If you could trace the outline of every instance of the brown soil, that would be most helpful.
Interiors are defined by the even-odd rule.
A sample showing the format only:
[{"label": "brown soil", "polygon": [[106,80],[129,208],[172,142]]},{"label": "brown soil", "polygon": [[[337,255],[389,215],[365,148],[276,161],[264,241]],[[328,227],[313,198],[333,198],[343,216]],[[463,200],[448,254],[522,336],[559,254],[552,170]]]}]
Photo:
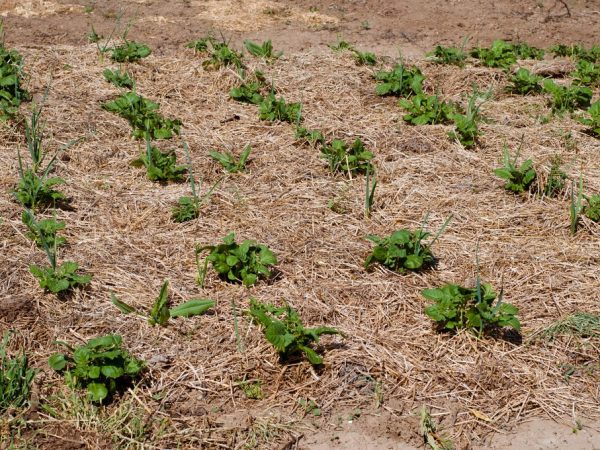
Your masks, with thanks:
[{"label": "brown soil", "polygon": [[[365,448],[423,448],[417,415],[422,406],[430,410],[439,430],[460,448],[593,449],[600,439],[598,337],[541,342],[527,339],[545,326],[574,311],[597,313],[599,226],[585,219],[576,238],[569,237],[568,193],[557,199],[508,195],[493,173],[505,142],[514,150],[524,135],[523,158],[533,158],[544,177],[553,154],[560,154],[572,180],[583,170],[587,192],[600,193],[599,143],[570,117],[539,120],[550,113],[545,97],[515,97],[505,93],[506,73],[469,64],[465,69],[437,66],[423,59],[436,43],[461,44],[463,37],[486,44],[495,38],[520,39],[541,47],[560,42],[593,44],[600,24],[600,11],[595,1],[273,1],[227,0],[149,1],[3,0],[0,5],[8,45],[18,48],[25,58],[30,90],[39,102],[50,79],[53,83],[44,109],[49,150],[84,135],[85,139],[65,152],[57,168],[73,207],[55,212],[67,225],[68,244],[61,257],[79,262],[94,277],[91,287],[62,300],[40,291],[27,266],[44,263],[44,255],[25,238],[20,209],[9,192],[17,182],[16,146],[24,150],[23,129],[7,124],[0,134],[0,233],[0,331],[17,330],[9,350],[24,349],[41,373],[40,408],[37,418],[27,420],[21,443],[42,448]],[[187,184],[154,185],[128,163],[142,152],[125,121],[99,108],[119,92],[102,79],[102,69],[114,66],[85,39],[92,23],[97,32],[108,36],[123,7],[127,18],[135,16],[129,37],[152,45],[152,56],[128,67],[143,95],[160,103],[162,115],[181,118],[196,174],[208,187],[224,175],[206,153],[215,149],[238,152],[249,143],[254,147],[247,173],[227,177],[196,221],[176,226],[170,219],[170,207],[190,190]],[[379,182],[372,219],[363,219],[363,180],[330,175],[317,150],[298,144],[290,124],[260,122],[255,107],[230,101],[226,92],[240,81],[233,70],[203,71],[200,57],[181,45],[210,31],[222,34],[240,49],[242,39],[270,39],[286,55],[272,66],[248,57],[250,68],[261,68],[289,101],[302,101],[306,126],[346,140],[359,136],[376,155]],[[424,70],[427,90],[460,102],[473,83],[493,89],[494,99],[484,105],[483,137],[472,152],[447,138],[449,126],[411,127],[403,123],[396,99],[374,96],[373,69],[357,67],[349,54],[334,54],[327,48],[339,35],[363,49],[394,57],[401,54]],[[46,362],[60,339],[73,344],[109,332],[121,334],[130,352],[149,361],[144,383],[102,411],[93,411],[76,402]],[[478,341],[466,332],[453,336],[436,333],[425,315],[421,289],[449,282],[472,283],[476,242],[480,242],[481,276],[495,286],[504,285],[506,299],[520,308],[524,342],[506,336]],[[274,302],[287,300],[309,325],[337,326],[346,336],[322,339],[326,365],[318,372],[303,360],[283,365],[256,326],[240,315],[251,297]],[[195,285],[194,245],[217,243],[228,231],[268,244],[279,257],[280,279],[248,289],[219,281],[211,271],[204,290]],[[379,269],[366,273],[362,263],[372,247],[364,236],[417,227],[426,211],[432,211],[430,228],[436,229],[451,212],[456,218],[434,248],[440,262],[434,270],[405,277]],[[119,315],[109,300],[111,292],[137,307],[148,308],[165,278],[171,279],[173,304],[200,296],[218,301],[213,313],[175,322],[167,328],[151,327],[140,317]],[[535,72],[563,77],[572,70],[569,61],[547,60],[534,66]],[[262,381],[263,399],[248,400],[238,385],[242,379]],[[322,413],[315,417],[298,402],[312,398]],[[18,429],[20,422],[0,417],[0,431]],[[180,141],[160,144],[177,150],[179,161],[185,160]],[[238,333],[233,329],[234,314],[241,325]]]}]

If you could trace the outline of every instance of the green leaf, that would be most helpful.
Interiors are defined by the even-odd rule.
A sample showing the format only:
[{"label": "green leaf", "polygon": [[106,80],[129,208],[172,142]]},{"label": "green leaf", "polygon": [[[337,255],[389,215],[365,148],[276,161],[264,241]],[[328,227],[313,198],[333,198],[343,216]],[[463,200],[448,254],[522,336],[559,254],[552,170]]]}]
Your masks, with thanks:
[{"label": "green leaf", "polygon": [[189,317],[202,314],[203,313],[214,306],[215,302],[211,300],[207,299],[194,299],[189,301],[174,308],[170,308],[170,317]]},{"label": "green leaf", "polygon": [[63,354],[58,353],[53,355],[48,359],[48,363],[53,370],[57,371],[61,371],[65,369],[68,363],[66,359],[64,354]]},{"label": "green leaf", "polygon": [[89,394],[90,399],[94,402],[102,402],[108,395],[108,391],[105,385],[101,383],[89,383],[87,386],[87,390]]},{"label": "green leaf", "polygon": [[124,314],[129,314],[133,312],[136,312],[135,308],[125,303],[118,299],[114,293],[111,293],[111,302]]}]

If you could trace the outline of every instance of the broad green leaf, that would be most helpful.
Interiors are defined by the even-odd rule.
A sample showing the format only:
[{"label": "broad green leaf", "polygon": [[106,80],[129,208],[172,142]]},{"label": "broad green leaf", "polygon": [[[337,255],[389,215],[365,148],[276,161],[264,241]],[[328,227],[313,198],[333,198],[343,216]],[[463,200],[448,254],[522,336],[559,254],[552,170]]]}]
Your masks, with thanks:
[{"label": "broad green leaf", "polygon": [[202,314],[203,313],[214,306],[215,302],[211,300],[207,299],[194,299],[189,301],[174,308],[170,308],[170,317],[189,317]]},{"label": "broad green leaf", "polygon": [[90,398],[93,402],[102,402],[108,395],[108,391],[105,385],[101,383],[89,383],[87,386],[87,390],[89,394]]}]

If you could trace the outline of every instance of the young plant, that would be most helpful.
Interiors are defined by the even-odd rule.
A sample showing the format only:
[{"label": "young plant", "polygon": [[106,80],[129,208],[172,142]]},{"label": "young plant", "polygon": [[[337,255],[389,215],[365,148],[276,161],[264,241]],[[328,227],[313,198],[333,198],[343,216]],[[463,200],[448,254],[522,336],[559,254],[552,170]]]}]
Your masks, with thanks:
[{"label": "young plant", "polygon": [[430,60],[438,64],[455,65],[459,67],[464,67],[467,55],[462,48],[454,47],[444,47],[438,44],[434,50],[434,51],[427,53],[427,56],[430,57]]},{"label": "young plant", "polygon": [[65,229],[65,222],[56,220],[55,218],[47,219],[43,219],[36,222],[34,217],[30,210],[25,210],[22,214],[22,221],[27,227],[29,231],[25,234],[28,238],[35,242],[36,246],[43,249],[44,247],[43,241],[45,240],[49,248],[53,249],[65,244],[66,242],[66,238],[57,235],[57,232]]},{"label": "young plant", "polygon": [[364,52],[354,49],[351,51],[353,52],[356,65],[361,66],[365,65],[368,66],[375,66],[377,63],[377,57],[374,53],[370,52]]},{"label": "young plant", "polygon": [[150,55],[151,54],[151,50],[147,45],[133,41],[126,41],[122,45],[114,47],[111,54],[111,59],[116,62],[122,63],[129,62],[136,62]]},{"label": "young plant", "polygon": [[373,169],[373,173],[372,175],[370,167],[367,167],[365,183],[365,218],[370,218],[374,202],[374,197],[375,191],[377,184],[377,180]]},{"label": "young plant", "polygon": [[149,324],[152,325],[166,326],[170,318],[181,317],[191,317],[202,314],[215,305],[214,301],[207,299],[194,299],[177,306],[173,308],[169,308],[168,290],[169,281],[165,280],[157,297],[151,309],[148,314],[141,313],[131,306],[118,299],[115,294],[111,294],[111,302],[124,314],[134,313],[147,318]]},{"label": "young plant", "polygon": [[544,91],[552,96],[551,104],[553,113],[562,114],[566,112],[570,112],[577,108],[586,108],[590,107],[592,96],[593,95],[592,91],[589,87],[572,85],[570,86],[562,86],[558,85],[551,80],[545,80],[543,87]]},{"label": "young plant", "polygon": [[249,145],[244,148],[244,149],[240,155],[239,159],[235,157],[235,155],[230,152],[222,152],[212,151],[208,154],[215,160],[220,163],[227,172],[232,173],[243,172],[245,169],[247,160],[253,148]]},{"label": "young plant", "polygon": [[560,156],[556,155],[551,159],[551,165],[549,174],[545,184],[543,190],[544,195],[551,197],[555,197],[564,190],[565,182],[568,178],[566,173],[561,169],[562,162]]},{"label": "young plant", "polygon": [[[198,279],[200,286],[203,284],[208,262],[210,262],[219,275],[220,278],[229,282],[242,283],[246,286],[252,286],[260,279],[268,279],[273,275],[269,268],[277,263],[277,258],[267,246],[252,240],[245,240],[240,244],[235,243],[235,234],[232,232],[223,239],[223,243],[215,246],[196,246],[196,258],[199,275]],[[206,250],[210,251],[204,262],[204,267],[200,268],[200,255]]]},{"label": "young plant", "polygon": [[107,68],[103,71],[103,75],[106,81],[112,84],[117,87],[129,89],[134,89],[135,83],[131,76],[128,72],[123,72],[119,69],[112,70]]},{"label": "young plant", "polygon": [[157,112],[159,108],[159,104],[151,101],[133,92],[128,92],[121,95],[114,100],[106,103],[102,105],[103,109],[118,115],[128,121],[133,129],[133,136],[138,139],[169,139],[175,134],[179,134],[182,123],[179,119],[168,119],[163,117]]},{"label": "young plant", "polygon": [[595,222],[600,222],[600,195],[593,195],[590,197],[584,196],[584,197],[588,205],[583,205],[582,212],[586,217]]},{"label": "young plant", "polygon": [[437,429],[437,425],[436,425],[427,409],[423,406],[420,412],[420,433],[424,440],[432,450],[452,450],[453,448],[452,441],[440,435]]},{"label": "young plant", "polygon": [[491,96],[491,91],[484,93],[475,90],[468,100],[466,111],[463,113],[457,111],[449,115],[450,119],[454,120],[455,130],[448,133],[449,139],[457,140],[466,148],[471,148],[475,146],[479,132],[478,124],[482,119],[480,112],[481,105]]},{"label": "young plant", "polygon": [[241,71],[245,68],[244,64],[242,60],[242,54],[229,47],[227,42],[218,42],[214,39],[209,41],[211,47],[210,51],[210,57],[202,63],[203,67],[207,70],[212,69],[216,70],[222,67],[233,67]]},{"label": "young plant", "polygon": [[258,104],[259,108],[259,117],[261,120],[278,121],[282,121],[292,123],[299,123],[302,119],[301,115],[302,103],[286,103],[284,98],[277,99],[272,91]]},{"label": "young plant", "polygon": [[0,24],[0,122],[14,117],[17,113],[21,102],[31,99],[30,94],[22,86],[24,77],[23,68],[23,57],[15,50],[9,50],[5,48],[4,44],[2,28]]},{"label": "young plant", "polygon": [[32,169],[24,169],[20,153],[18,151],[18,167],[19,181],[16,188],[13,193],[18,202],[27,208],[34,210],[41,206],[54,205],[62,201],[66,201],[67,197],[61,192],[54,189],[54,186],[66,183],[61,177],[49,177],[49,173],[53,169],[57,154],[52,158],[40,176]]},{"label": "young plant", "polygon": [[399,99],[399,106],[407,110],[408,114],[403,116],[403,120],[414,125],[439,124],[449,123],[452,114],[457,110],[454,104],[441,101],[437,95],[429,95],[420,93],[408,99]]},{"label": "young plant", "polygon": [[571,184],[570,201],[570,229],[571,235],[575,235],[577,231],[581,217],[583,209],[583,178],[580,174],[578,190],[576,195],[575,190],[575,183],[573,180]]},{"label": "young plant", "polygon": [[73,347],[63,342],[58,342],[69,350],[69,354],[61,353],[53,354],[48,361],[51,368],[60,373],[64,373],[66,384],[72,388],[85,388],[91,401],[98,403],[109,401],[116,392],[123,390],[140,376],[145,366],[145,362],[134,357],[122,348],[122,338],[118,335],[108,335],[102,337],[91,339],[84,345]]},{"label": "young plant", "polygon": [[265,337],[277,350],[282,360],[286,360],[293,355],[299,353],[304,355],[312,365],[321,365],[324,359],[312,348],[312,344],[318,344],[321,335],[330,335],[341,334],[337,329],[328,327],[305,328],[301,319],[297,312],[287,304],[279,308],[267,303],[262,303],[255,299],[251,299],[248,313],[254,321],[263,327]]},{"label": "young plant", "polygon": [[589,127],[589,132],[590,134],[600,138],[600,99],[591,105],[587,110],[587,114],[589,115],[589,118],[585,117],[581,117],[577,120],[583,124]]},{"label": "young plant", "polygon": [[[47,155],[43,148],[44,132],[44,122],[42,122],[41,117],[43,106],[38,107],[34,105],[31,112],[31,117],[29,121],[25,120],[24,122],[26,143],[31,160],[33,173],[37,173]],[[48,92],[47,88],[42,103],[44,103]]]},{"label": "young plant", "polygon": [[[422,295],[429,300],[433,301],[434,305],[425,308],[425,314],[435,321],[439,330],[454,331],[461,329],[467,329],[474,332],[480,337],[486,333],[504,327],[509,327],[520,332],[520,323],[516,316],[518,312],[518,308],[508,303],[503,303],[503,290],[497,295],[490,284],[481,284],[478,276],[476,288],[467,288],[454,284],[447,284],[439,288],[422,290]],[[497,302],[493,304],[497,297]]]},{"label": "young plant", "polygon": [[329,46],[333,52],[341,52],[347,50],[352,50],[353,46],[348,42],[343,40],[338,39],[338,41],[334,44],[330,44]]},{"label": "young plant", "polygon": [[229,93],[230,97],[239,102],[253,104],[258,105],[262,102],[264,98],[261,92],[263,85],[259,82],[245,82],[240,85],[231,89]]},{"label": "young plant", "polygon": [[166,153],[151,145],[150,141],[147,137],[146,142],[146,152],[140,155],[141,156],[130,163],[133,167],[145,167],[147,172],[147,178],[151,181],[166,183],[170,181],[179,182],[183,181],[187,170],[187,166],[177,165],[177,159],[174,150]]},{"label": "young plant", "polygon": [[516,163],[520,152],[520,147],[513,159],[512,160],[506,144],[503,150],[503,160],[502,158],[503,167],[495,169],[494,173],[499,177],[506,180],[505,189],[515,193],[522,193],[529,190],[536,177],[536,172],[533,168],[533,163],[530,158],[517,167]]},{"label": "young plant", "polygon": [[191,41],[186,44],[186,47],[189,48],[194,49],[195,52],[202,53],[209,51],[209,46],[212,42],[216,42],[214,38],[210,36],[206,36],[206,37]]},{"label": "young plant", "polygon": [[212,187],[208,190],[206,194],[201,197],[197,193],[195,179],[192,169],[192,164],[188,145],[184,140],[184,150],[186,154],[188,165],[189,181],[192,193],[192,197],[184,196],[180,197],[178,201],[178,205],[172,209],[172,218],[174,222],[181,223],[195,219],[199,216],[200,210],[208,201],[221,180],[214,183]]},{"label": "young plant", "polygon": [[537,94],[542,91],[542,86],[540,83],[542,79],[541,77],[533,74],[528,70],[524,68],[520,68],[511,76],[510,80],[511,84],[507,88],[508,91],[512,93],[522,95]]},{"label": "young plant", "polygon": [[283,52],[274,52],[271,40],[267,40],[260,45],[249,40],[244,40],[244,46],[248,52],[254,56],[262,58],[268,61],[272,61],[277,59],[282,56]]},{"label": "young plant", "polygon": [[572,84],[591,87],[599,86],[600,82],[600,64],[598,64],[584,60],[577,61],[577,70],[570,74],[574,79]]},{"label": "young plant", "polygon": [[356,139],[350,147],[344,140],[334,139],[331,143],[322,145],[320,157],[328,161],[331,173],[342,173],[352,175],[363,173],[373,169],[371,161],[374,156],[372,152],[366,150],[364,144],[360,139]]},{"label": "young plant", "polygon": [[0,415],[9,409],[25,407],[29,399],[31,388],[31,384],[36,373],[34,369],[30,368],[28,359],[24,351],[18,357],[10,358],[7,353],[7,348],[10,336],[10,332],[5,332],[2,340],[0,343]]},{"label": "young plant", "polygon": [[425,231],[427,216],[426,216],[420,229],[416,231],[412,231],[405,229],[397,230],[385,239],[375,235],[367,235],[367,239],[375,243],[375,247],[367,258],[364,265],[368,269],[372,264],[377,263],[382,265],[395,272],[404,273],[408,270],[414,271],[431,267],[435,262],[435,258],[430,248],[443,232],[453,216],[449,216],[429,244],[425,242],[432,234]]},{"label": "young plant", "polygon": [[594,45],[589,49],[586,49],[582,46],[577,44],[569,45],[559,44],[553,46],[549,49],[555,56],[572,57],[576,58],[578,60],[583,60],[588,61],[593,63],[600,61],[600,46]]},{"label": "young plant", "polygon": [[297,126],[295,132],[295,136],[297,140],[303,141],[313,146],[320,145],[324,145],[326,142],[323,133],[317,130],[310,130],[303,126]]},{"label": "young plant", "polygon": [[518,43],[514,44],[501,40],[495,40],[489,48],[476,48],[470,51],[472,56],[480,60],[483,65],[487,67],[498,68],[508,70],[512,65],[516,63],[517,59],[542,59],[544,55],[544,51],[540,49],[533,47],[523,43]]},{"label": "young plant", "polygon": [[394,95],[395,96],[409,97],[418,94],[422,92],[422,84],[425,78],[417,67],[407,68],[403,64],[398,64],[390,71],[380,71],[375,75],[375,79],[380,82],[376,87],[376,94],[382,96]]}]

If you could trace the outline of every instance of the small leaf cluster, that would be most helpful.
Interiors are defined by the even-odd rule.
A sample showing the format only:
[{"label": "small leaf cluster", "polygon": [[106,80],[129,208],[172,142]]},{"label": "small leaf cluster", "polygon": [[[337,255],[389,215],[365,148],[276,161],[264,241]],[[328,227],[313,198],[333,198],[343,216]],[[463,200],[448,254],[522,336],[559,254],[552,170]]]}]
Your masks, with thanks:
[{"label": "small leaf cluster", "polygon": [[414,125],[439,124],[447,123],[451,121],[451,117],[457,110],[457,105],[443,101],[436,95],[428,95],[422,92],[413,96],[409,99],[399,99],[399,106],[405,109],[408,113],[403,116],[403,120]]},{"label": "small leaf cluster", "polygon": [[519,166],[516,165],[518,154],[512,159],[507,149],[505,146],[503,153],[503,166],[494,170],[494,173],[499,177],[506,180],[505,189],[515,193],[522,193],[529,190],[536,177],[536,172],[533,168],[533,163],[531,159],[528,159]]},{"label": "small leaf cluster", "polygon": [[260,44],[255,43],[249,40],[244,40],[244,46],[248,52],[254,56],[262,58],[269,61],[272,61],[281,57],[284,52],[273,52],[273,46],[271,40],[268,40]]},{"label": "small leaf cluster", "polygon": [[379,83],[376,87],[376,94],[382,96],[390,96],[388,95],[407,97],[418,94],[422,92],[422,85],[425,78],[418,67],[408,68],[401,64],[397,64],[391,71],[380,71],[376,73],[375,78]]},{"label": "small leaf cluster", "polygon": [[239,158],[236,158],[235,155],[230,152],[222,152],[212,151],[208,154],[215,160],[220,163],[225,170],[230,173],[235,173],[244,171],[246,166],[247,160],[253,148],[249,145],[244,148]]},{"label": "small leaf cluster", "polygon": [[207,70],[212,69],[216,70],[223,67],[232,67],[242,71],[245,66],[243,62],[243,57],[241,53],[229,47],[228,43],[224,42],[219,42],[214,39],[209,38],[207,42],[210,46],[210,48],[206,47],[209,53],[209,59],[203,61],[202,66]]},{"label": "small leaf cluster", "polygon": [[569,45],[561,44],[551,46],[550,50],[555,56],[570,57],[576,58],[578,60],[583,60],[591,62],[600,62],[600,46],[594,45],[588,49],[578,44]]},{"label": "small leaf cluster", "polygon": [[593,93],[589,87],[585,86],[572,85],[568,86],[562,86],[557,84],[551,80],[546,80],[543,85],[544,91],[552,96],[551,103],[553,113],[561,114],[565,112],[571,112],[578,108],[586,108],[590,107]]},{"label": "small leaf cluster", "polygon": [[310,130],[303,126],[297,126],[295,132],[295,137],[299,140],[314,146],[315,145],[324,145],[326,142],[325,137],[321,131],[317,130]]},{"label": "small leaf cluster", "polygon": [[135,83],[131,76],[128,72],[123,72],[119,69],[112,70],[107,68],[103,71],[103,75],[106,81],[112,84],[117,87],[129,89],[134,89]]},{"label": "small leaf cluster", "polygon": [[53,187],[66,183],[65,180],[59,177],[50,177],[49,173],[52,167],[49,166],[40,176],[32,169],[19,170],[20,179],[14,192],[15,199],[25,207],[35,210],[39,207],[51,205],[67,200],[67,196]]},{"label": "small leaf cluster", "polygon": [[165,183],[170,181],[179,182],[183,181],[187,170],[187,166],[177,165],[177,158],[174,151],[164,152],[157,148],[152,146],[147,142],[147,151],[131,162],[131,165],[135,167],[145,167],[147,172],[147,178],[151,181],[161,182]]},{"label": "small leaf cluster", "polygon": [[365,52],[357,50],[356,48],[346,41],[341,40],[334,44],[329,46],[334,52],[349,51],[353,53],[356,65],[362,66],[364,65],[369,66],[373,66],[377,64],[377,57],[374,53],[370,52]]},{"label": "small leaf cluster", "polygon": [[556,155],[551,159],[551,165],[548,177],[544,186],[543,192],[545,196],[551,197],[555,197],[564,190],[565,186],[565,182],[568,178],[566,173],[561,169],[562,162],[560,157]]},{"label": "small leaf cluster", "polygon": [[21,55],[15,50],[9,50],[5,48],[4,44],[0,41],[0,121],[14,117],[22,101],[30,100],[30,94],[22,87],[23,79],[23,60]]},{"label": "small leaf cluster", "polygon": [[[487,98],[489,93],[483,94],[475,90],[469,98],[466,109],[464,113],[457,110],[449,115],[450,119],[454,122],[455,129],[448,133],[449,138],[458,140],[465,148],[473,148],[477,142],[477,138],[480,133],[478,124],[482,119],[480,112],[480,107]],[[479,101],[482,97],[484,101]]]},{"label": "small leaf cluster", "polygon": [[583,124],[589,127],[589,133],[596,136],[600,138],[600,99],[591,105],[587,110],[589,117],[581,117],[577,120]]},{"label": "small leaf cluster", "polygon": [[353,174],[366,173],[369,169],[373,172],[373,167],[371,161],[374,156],[372,152],[366,150],[364,143],[360,139],[356,139],[351,146],[344,141],[339,139],[334,139],[329,143],[323,144],[321,148],[321,157],[328,161],[331,172],[336,174],[336,172],[355,175]]},{"label": "small leaf cluster", "polygon": [[111,57],[113,61],[122,63],[129,62],[136,62],[150,55],[151,54],[151,50],[147,45],[133,41],[125,41],[122,45],[114,47],[112,50]]},{"label": "small leaf cluster", "polygon": [[53,249],[65,244],[67,239],[62,236],[58,236],[57,232],[65,229],[65,221],[57,221],[55,217],[48,219],[42,219],[36,222],[32,214],[28,211],[24,211],[22,214],[22,221],[27,227],[29,231],[26,233],[26,237],[30,239],[40,248],[44,249],[44,240],[49,248]]},{"label": "small leaf cluster", "polygon": [[495,40],[489,48],[473,48],[470,53],[474,58],[478,58],[485,67],[499,68],[507,70],[516,63],[517,59],[542,59],[544,55],[544,50],[529,46],[524,43],[512,43],[501,40]]},{"label": "small leaf cluster", "polygon": [[124,314],[134,313],[146,317],[150,325],[166,326],[170,318],[181,317],[190,317],[202,314],[215,305],[214,301],[207,299],[194,299],[172,308],[169,308],[168,288],[169,284],[168,280],[165,280],[162,286],[158,296],[155,300],[153,305],[148,314],[140,313],[133,307],[120,300],[113,293],[111,296],[112,303]]},{"label": "small leaf cluster", "polygon": [[265,245],[252,240],[244,240],[241,244],[237,244],[235,240],[235,234],[232,232],[223,238],[223,243],[215,246],[211,246],[197,247],[196,252],[197,256],[206,250],[210,251],[205,260],[205,267],[209,261],[218,274],[220,278],[230,282],[238,283],[240,282],[247,286],[252,286],[260,279],[267,279],[271,277],[270,267],[277,264],[277,259],[273,252]]},{"label": "small leaf cluster", "polygon": [[464,67],[467,56],[467,54],[462,48],[454,47],[445,47],[438,44],[435,49],[431,52],[427,53],[431,60],[432,61],[438,64],[455,65],[460,67]]},{"label": "small leaf cluster", "polygon": [[291,306],[287,305],[279,308],[267,303],[260,302],[255,299],[251,299],[250,306],[248,313],[254,321],[263,326],[265,337],[275,348],[283,360],[287,360],[291,356],[299,353],[304,355],[312,365],[321,365],[324,359],[311,347],[318,343],[321,335],[330,335],[341,334],[337,329],[323,326],[312,328],[305,328],[299,315]]},{"label": "small leaf cluster", "polygon": [[583,86],[594,87],[600,85],[600,63],[596,63],[584,60],[578,60],[576,70],[570,74],[574,79],[572,84]]},{"label": "small leaf cluster", "polygon": [[122,348],[122,338],[118,335],[109,335],[92,339],[85,344],[74,348],[69,346],[70,354],[58,353],[51,356],[48,361],[51,368],[58,372],[63,373],[68,385],[74,388],[86,388],[90,400],[100,403],[111,398],[117,391],[124,388],[141,375],[145,365],[144,361],[131,356],[127,351]]},{"label": "small leaf cluster", "polygon": [[88,285],[92,278],[90,275],[81,275],[77,273],[79,266],[77,263],[70,261],[65,261],[59,265],[54,264],[49,267],[41,267],[34,265],[30,265],[30,272],[38,279],[40,288],[45,289],[55,294],[70,290],[75,287]]},{"label": "small leaf cluster", "polygon": [[245,82],[240,85],[231,89],[229,94],[231,98],[239,102],[253,104],[258,105],[262,102],[264,98],[261,92],[263,88],[262,83],[258,82]]},{"label": "small leaf cluster", "polygon": [[433,301],[434,305],[425,308],[425,314],[431,318],[441,330],[454,331],[461,329],[467,329],[474,332],[480,336],[486,333],[502,327],[509,327],[520,332],[520,323],[517,318],[518,308],[508,303],[502,302],[502,291],[497,302],[493,304],[497,296],[491,285],[486,283],[482,284],[478,282],[476,288],[467,288],[454,284],[447,284],[439,288],[422,290],[422,295],[429,300]]},{"label": "small leaf cluster", "polygon": [[7,353],[7,348],[10,336],[6,331],[0,344],[0,414],[9,409],[16,408],[20,408],[26,405],[29,399],[31,388],[31,384],[36,373],[35,369],[30,368],[28,359],[24,352],[14,358],[10,358]]},{"label": "small leaf cluster", "polygon": [[286,103],[283,97],[277,99],[274,93],[270,92],[258,105],[259,109],[259,117],[261,120],[276,121],[280,121],[292,123],[298,123],[302,120],[301,115],[302,103]]},{"label": "small leaf cluster", "polygon": [[584,197],[587,202],[587,205],[583,205],[582,209],[582,213],[591,220],[595,222],[600,222],[600,195],[592,195],[591,197],[585,196]]},{"label": "small leaf cluster", "polygon": [[103,109],[118,115],[129,122],[133,130],[133,136],[139,139],[143,138],[158,139],[169,139],[175,134],[179,134],[182,123],[177,119],[170,119],[162,117],[157,111],[160,105],[136,93],[131,91],[121,95],[114,100],[108,102],[102,105]]},{"label": "small leaf cluster", "polygon": [[537,94],[542,91],[542,87],[541,83],[542,78],[532,73],[528,70],[524,68],[519,68],[510,78],[510,84],[507,89],[511,93],[522,95]]}]

